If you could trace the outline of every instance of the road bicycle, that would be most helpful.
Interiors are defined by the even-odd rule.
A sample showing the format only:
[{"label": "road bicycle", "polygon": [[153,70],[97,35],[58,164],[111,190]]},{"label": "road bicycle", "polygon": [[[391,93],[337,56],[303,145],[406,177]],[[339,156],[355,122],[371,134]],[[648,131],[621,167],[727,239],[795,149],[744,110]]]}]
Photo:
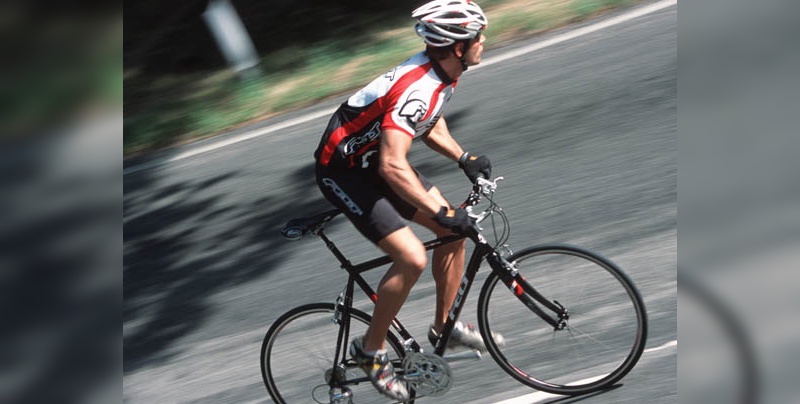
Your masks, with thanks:
[{"label": "road bicycle", "polygon": [[[386,337],[386,347],[398,375],[407,385],[412,396],[411,402],[422,397],[443,395],[452,387],[453,375],[448,362],[481,354],[467,351],[445,356],[447,343],[483,261],[491,268],[478,298],[477,322],[488,352],[501,369],[523,384],[542,391],[564,395],[579,395],[610,388],[632,370],[643,352],[647,334],[647,315],[641,295],[629,277],[610,260],[580,247],[562,244],[537,245],[512,252],[506,243],[510,234],[510,225],[505,212],[496,204],[494,196],[502,176],[492,180],[479,178],[462,205],[476,221],[469,234],[445,236],[423,243],[427,251],[467,237],[475,244],[452,307],[432,353],[427,353],[396,317]],[[342,212],[332,210],[314,216],[290,220],[281,231],[284,237],[295,240],[308,236],[320,237],[348,275],[346,286],[334,301],[299,306],[282,315],[272,324],[263,341],[261,352],[261,367],[264,384],[276,403],[322,403],[385,402],[348,354],[350,337],[363,335],[370,321],[369,315],[353,306],[356,284],[374,304],[378,296],[361,274],[392,262],[385,256],[355,264],[351,263],[325,233],[325,225]],[[483,234],[487,222],[492,224],[491,243]],[[500,343],[493,338],[495,332],[505,339]]]}]

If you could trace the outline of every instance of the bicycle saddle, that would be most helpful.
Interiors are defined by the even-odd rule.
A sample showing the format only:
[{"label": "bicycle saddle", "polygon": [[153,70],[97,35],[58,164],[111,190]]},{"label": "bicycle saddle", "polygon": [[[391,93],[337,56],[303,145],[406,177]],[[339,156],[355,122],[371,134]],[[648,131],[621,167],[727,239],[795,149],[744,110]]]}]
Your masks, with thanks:
[{"label": "bicycle saddle", "polygon": [[297,240],[310,234],[315,234],[329,221],[342,212],[338,209],[334,209],[311,217],[297,218],[289,220],[285,226],[281,230],[281,234],[286,238],[290,240]]}]

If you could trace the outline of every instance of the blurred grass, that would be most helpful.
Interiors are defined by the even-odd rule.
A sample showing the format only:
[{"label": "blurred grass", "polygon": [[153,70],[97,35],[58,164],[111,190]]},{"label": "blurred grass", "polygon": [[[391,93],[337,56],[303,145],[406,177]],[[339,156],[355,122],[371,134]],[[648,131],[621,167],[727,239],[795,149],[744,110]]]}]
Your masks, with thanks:
[{"label": "blurred grass", "polygon": [[25,138],[49,133],[74,117],[101,108],[117,108],[123,103],[122,16],[81,15],[77,12],[38,15],[31,5],[13,5],[0,11],[0,29],[5,36],[15,40],[1,42],[0,47],[7,56],[0,67],[0,141]]},{"label": "blurred grass", "polygon": [[575,0],[571,6],[574,12],[577,14],[578,18],[585,18],[590,16],[600,10],[625,6],[628,6],[636,3],[636,0]]},{"label": "blurred grass", "polygon": [[[364,38],[348,38],[336,37],[309,47],[296,46],[263,56],[259,69],[261,73],[242,79],[227,68],[210,75],[206,73],[161,77],[156,80],[142,78],[136,71],[124,73],[125,111],[124,126],[124,153],[126,157],[214,135],[276,114],[312,104],[329,97],[340,95],[358,88],[423,48],[422,42],[413,32],[413,22],[382,31],[376,31]],[[634,4],[642,0],[543,0],[535,3],[523,0],[483,0],[481,4],[489,17],[487,49],[503,46],[509,42],[591,17],[603,11]]]}]

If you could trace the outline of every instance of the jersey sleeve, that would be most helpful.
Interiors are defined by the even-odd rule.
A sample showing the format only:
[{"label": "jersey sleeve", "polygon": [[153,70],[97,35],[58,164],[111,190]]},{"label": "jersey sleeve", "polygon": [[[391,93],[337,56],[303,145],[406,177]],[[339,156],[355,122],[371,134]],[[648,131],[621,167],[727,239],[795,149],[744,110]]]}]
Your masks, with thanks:
[{"label": "jersey sleeve", "polygon": [[388,107],[381,126],[382,129],[396,129],[404,132],[411,136],[415,136],[417,125],[423,118],[426,114],[429,107],[426,94],[422,91],[409,88],[398,96],[389,98],[390,105]]}]

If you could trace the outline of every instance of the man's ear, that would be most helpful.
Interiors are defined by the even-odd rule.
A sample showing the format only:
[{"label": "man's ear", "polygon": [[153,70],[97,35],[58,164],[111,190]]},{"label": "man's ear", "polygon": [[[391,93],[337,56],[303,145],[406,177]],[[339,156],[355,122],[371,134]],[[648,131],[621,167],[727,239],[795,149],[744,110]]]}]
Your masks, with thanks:
[{"label": "man's ear", "polygon": [[464,56],[465,50],[464,46],[465,46],[464,42],[460,41],[455,44],[453,49],[455,54],[458,58],[462,58]]}]

